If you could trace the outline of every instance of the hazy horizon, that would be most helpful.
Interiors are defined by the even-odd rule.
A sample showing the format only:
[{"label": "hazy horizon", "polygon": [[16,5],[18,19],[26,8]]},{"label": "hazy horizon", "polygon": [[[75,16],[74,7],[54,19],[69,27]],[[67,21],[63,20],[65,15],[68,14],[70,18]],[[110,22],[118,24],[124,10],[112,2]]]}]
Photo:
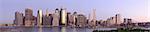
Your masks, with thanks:
[{"label": "hazy horizon", "polygon": [[149,14],[150,10],[149,9],[150,1],[146,0],[0,0],[0,24],[5,23],[13,23],[13,21],[15,18],[14,19],[15,15],[15,12],[18,11],[25,14],[24,11],[25,13],[25,8],[28,8],[29,7],[33,9],[33,15],[36,16],[37,16],[37,13],[38,9],[42,9],[43,10],[43,14],[45,14],[47,8],[49,11],[50,12],[56,9],[57,8],[61,8],[62,6],[68,9],[67,10],[67,11],[72,13],[76,11],[79,13],[80,13],[84,14],[88,19],[88,16],[94,8],[95,10],[96,8],[96,14],[97,20],[103,19],[104,20],[115,15],[116,13],[120,13],[123,18],[131,18],[135,20],[136,21],[141,22],[145,22],[149,21],[150,23],[150,12]]}]

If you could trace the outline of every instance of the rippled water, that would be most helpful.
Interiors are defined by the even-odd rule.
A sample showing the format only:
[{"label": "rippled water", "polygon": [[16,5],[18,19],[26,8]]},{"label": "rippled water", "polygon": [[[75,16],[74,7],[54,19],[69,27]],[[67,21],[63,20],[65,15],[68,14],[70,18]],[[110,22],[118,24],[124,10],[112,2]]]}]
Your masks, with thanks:
[{"label": "rippled water", "polygon": [[1,27],[0,32],[91,32],[95,29],[83,28],[71,28],[61,27],[57,27],[45,28],[39,28],[36,27],[32,28],[2,28]]},{"label": "rippled water", "polygon": [[98,28],[94,29],[90,28],[75,28],[63,27],[53,27],[45,28],[39,27],[41,28],[37,27],[31,27],[33,28],[29,27],[31,28],[27,27],[22,27],[18,28],[14,27],[16,28],[13,27],[9,28],[11,27],[6,27],[4,28],[0,28],[0,32],[92,32],[94,30],[116,30],[116,28]]}]

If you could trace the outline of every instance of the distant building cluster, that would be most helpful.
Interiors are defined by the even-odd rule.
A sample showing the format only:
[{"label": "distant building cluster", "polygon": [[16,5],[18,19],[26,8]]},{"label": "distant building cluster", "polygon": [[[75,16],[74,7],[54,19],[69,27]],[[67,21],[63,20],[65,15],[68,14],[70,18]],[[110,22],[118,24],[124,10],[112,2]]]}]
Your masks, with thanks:
[{"label": "distant building cluster", "polygon": [[[33,26],[64,26],[79,27],[115,27],[119,26],[120,28],[121,24],[123,26],[128,26],[128,24],[132,24],[133,20],[132,22],[132,19],[128,18],[122,18],[120,14],[117,14],[112,17],[111,17],[106,20],[96,20],[96,11],[95,13],[96,9],[93,9],[92,13],[90,14],[88,18],[84,15],[82,14],[76,13],[78,12],[72,12],[74,13],[67,12],[67,9],[65,8],[56,8],[54,12],[55,13],[49,13],[47,9],[46,12],[46,14],[43,14],[42,10],[38,10],[37,13],[37,17],[33,16],[33,10],[28,8],[26,8],[25,11],[25,13],[21,13],[17,11],[15,13],[15,18],[14,22],[15,26],[30,26],[28,27]],[[148,24],[150,24],[149,22]]]},{"label": "distant building cluster", "polygon": [[56,8],[54,13],[51,13],[51,14],[47,11],[45,15],[42,13],[42,10],[38,10],[37,13],[37,17],[33,16],[33,10],[28,8],[26,8],[25,11],[25,15],[22,14],[24,13],[16,12],[15,13],[15,17],[14,24],[17,26],[74,26],[85,27],[86,24],[84,23],[87,23],[87,18],[82,14],[77,14],[77,12],[74,12],[72,15],[69,11],[68,13],[65,8],[59,8],[61,9],[57,8]]}]

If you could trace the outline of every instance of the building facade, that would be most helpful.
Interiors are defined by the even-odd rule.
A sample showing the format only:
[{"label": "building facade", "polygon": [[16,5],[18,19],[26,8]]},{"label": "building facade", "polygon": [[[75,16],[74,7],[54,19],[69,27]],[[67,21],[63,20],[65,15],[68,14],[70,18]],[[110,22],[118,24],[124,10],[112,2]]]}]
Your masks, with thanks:
[{"label": "building facade", "polygon": [[56,12],[52,14],[53,19],[52,22],[52,26],[59,26],[60,14],[58,9],[57,9],[54,11]]},{"label": "building facade", "polygon": [[23,20],[24,16],[23,18],[23,13],[15,12],[15,19],[14,24],[17,26],[23,26]]},{"label": "building facade", "polygon": [[116,14],[115,17],[116,24],[121,24],[122,23],[121,19],[121,15],[120,14]]},{"label": "building facade", "polygon": [[34,23],[35,20],[33,15],[31,14],[33,13],[32,9],[26,8],[25,11],[25,20],[24,18],[25,22],[25,26],[33,26],[35,22]]},{"label": "building facade", "polygon": [[81,14],[80,13],[77,17],[77,21],[76,24],[77,22],[76,26],[79,27],[85,27],[86,23],[86,21],[87,21],[85,16]]}]

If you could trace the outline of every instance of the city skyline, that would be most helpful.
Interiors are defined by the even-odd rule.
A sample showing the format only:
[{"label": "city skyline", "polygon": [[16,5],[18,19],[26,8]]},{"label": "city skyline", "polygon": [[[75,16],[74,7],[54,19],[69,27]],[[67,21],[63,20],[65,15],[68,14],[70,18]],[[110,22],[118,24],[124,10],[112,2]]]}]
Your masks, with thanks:
[{"label": "city skyline", "polygon": [[[42,9],[44,16],[46,13],[46,9],[50,10],[48,11],[50,12],[54,10],[55,8],[59,8],[63,6],[63,7],[67,8],[68,13],[69,12],[73,12],[77,11],[79,13],[86,15],[87,18],[90,13],[91,15],[91,11],[92,11],[94,7],[96,10],[96,19],[98,20],[102,19],[106,19],[112,16],[113,16],[119,12],[121,15],[122,16],[126,18],[126,17],[129,18],[135,18],[136,21],[136,18],[140,20],[141,21],[146,20],[147,22],[148,18],[147,20],[148,15],[148,11],[147,6],[148,8],[147,1],[148,0],[142,0],[144,1],[140,0],[125,0],[127,1],[123,0],[118,0],[114,1],[112,0],[108,1],[104,0],[100,0],[100,3],[98,0],[94,0],[93,3],[92,0],[88,1],[83,0],[86,1],[82,3],[82,0],[81,1],[77,0],[74,0],[75,2],[73,2],[69,0],[68,1],[66,0],[62,1],[62,0],[59,1],[61,2],[56,2],[59,0],[51,0],[53,1],[48,0],[36,0],[38,1],[32,0],[31,1],[30,3],[30,0],[28,4],[28,0],[17,0],[21,2],[20,3],[15,0],[9,2],[9,0],[2,0],[2,8],[1,6],[2,10],[0,10],[1,13],[0,14],[1,15],[3,16],[0,16],[0,23],[5,23],[5,20],[11,20],[7,23],[12,23],[15,18],[14,15],[15,11],[18,11],[24,14],[24,12],[25,8],[29,7],[33,9],[33,15],[36,16],[37,16],[37,12],[35,12],[39,10],[37,9]],[[41,2],[39,1],[43,1],[43,3],[37,4],[35,4]],[[80,4],[76,3],[79,1]],[[87,3],[91,1],[92,3],[88,3],[90,4]],[[138,18],[143,18],[142,20]],[[46,2],[49,2],[50,1],[50,4]],[[17,7],[15,6],[20,5]],[[110,7],[109,5],[113,5],[111,6]],[[130,1],[129,2],[129,3],[126,2]],[[107,5],[109,6],[107,8],[107,6]],[[36,2],[32,2],[34,1],[35,1]],[[99,3],[101,4],[96,4]],[[4,13],[7,12],[9,13]],[[105,7],[104,5],[105,5],[106,5]],[[136,1],[138,2],[135,2]],[[12,3],[14,4],[11,4]],[[46,4],[43,4],[44,3]]]}]

